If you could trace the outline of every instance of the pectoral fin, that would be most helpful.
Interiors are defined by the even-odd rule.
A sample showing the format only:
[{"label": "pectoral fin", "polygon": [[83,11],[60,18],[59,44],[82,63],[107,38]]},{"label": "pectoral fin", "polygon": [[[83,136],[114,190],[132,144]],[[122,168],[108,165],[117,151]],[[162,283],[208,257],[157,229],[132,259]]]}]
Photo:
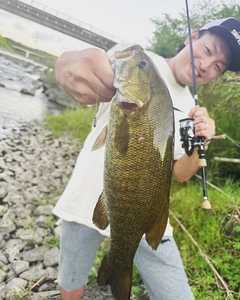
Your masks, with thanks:
[{"label": "pectoral fin", "polygon": [[100,149],[106,142],[107,135],[108,131],[108,125],[106,125],[100,133],[94,143],[92,147],[92,151],[94,151]]},{"label": "pectoral fin", "polygon": [[169,204],[167,204],[163,215],[159,219],[146,234],[146,239],[148,243],[152,248],[154,250],[156,250],[158,247],[161,241],[165,231],[168,220],[169,212]]},{"label": "pectoral fin", "polygon": [[92,220],[93,222],[98,228],[103,230],[106,229],[109,223],[108,216],[104,200],[104,191],[100,196],[97,203],[95,208],[94,211]]}]

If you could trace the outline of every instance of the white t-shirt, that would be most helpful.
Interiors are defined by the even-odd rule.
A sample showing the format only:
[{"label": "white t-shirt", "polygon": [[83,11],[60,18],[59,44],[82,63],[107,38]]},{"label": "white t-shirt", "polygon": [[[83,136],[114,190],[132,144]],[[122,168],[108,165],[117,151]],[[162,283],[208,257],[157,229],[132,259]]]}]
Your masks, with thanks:
[{"label": "white t-shirt", "polygon": [[[97,126],[93,127],[85,142],[83,147],[78,157],[73,173],[67,186],[52,212],[59,217],[65,220],[80,223],[95,229],[104,235],[109,236],[109,227],[103,231],[93,224],[92,219],[94,208],[103,189],[104,152],[105,147],[95,151],[90,151],[97,137],[108,122],[110,110],[111,102],[109,103],[101,103],[97,115]],[[182,87],[176,83],[175,79],[165,59],[153,53],[146,51],[148,55],[153,61],[164,79],[168,88],[173,102],[175,123],[175,135],[174,160],[178,160],[184,153],[180,140],[179,127],[179,119],[187,118],[190,110],[194,105],[194,101],[188,87]],[[117,45],[107,53],[110,55],[116,50],[122,50],[130,45]],[[169,221],[164,235],[172,235],[172,228]]]}]

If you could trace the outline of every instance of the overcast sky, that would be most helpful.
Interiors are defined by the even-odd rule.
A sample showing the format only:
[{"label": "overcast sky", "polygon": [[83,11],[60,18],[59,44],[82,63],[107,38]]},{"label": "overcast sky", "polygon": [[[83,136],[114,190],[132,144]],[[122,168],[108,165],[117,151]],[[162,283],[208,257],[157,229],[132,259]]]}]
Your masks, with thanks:
[{"label": "overcast sky", "polygon": [[[139,43],[144,47],[148,45],[148,40],[152,38],[155,27],[151,19],[155,19],[165,13],[169,13],[172,17],[177,17],[180,13],[185,11],[185,0],[98,0],[28,0],[21,0],[27,3],[33,3],[41,8],[45,6],[65,15],[76,19],[84,23],[88,24],[125,41]],[[46,51],[55,55],[59,55],[65,51],[90,47],[92,46],[58,32],[7,12],[0,9],[0,34],[13,39],[23,44]],[[197,2],[202,0],[188,0],[189,10]],[[222,2],[226,4],[231,0],[216,0],[216,2]]]}]

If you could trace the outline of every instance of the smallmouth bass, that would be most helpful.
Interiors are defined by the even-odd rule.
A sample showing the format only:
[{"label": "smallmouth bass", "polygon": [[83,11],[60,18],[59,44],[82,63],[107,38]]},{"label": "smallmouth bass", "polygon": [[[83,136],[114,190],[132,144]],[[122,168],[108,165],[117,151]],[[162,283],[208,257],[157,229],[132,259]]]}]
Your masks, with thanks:
[{"label": "smallmouth bass", "polygon": [[169,211],[169,197],[172,173],[174,136],[174,119],[172,101],[167,88],[161,76],[152,61],[138,44],[121,51],[116,51],[112,58],[115,75],[114,85],[116,89],[116,94],[112,101],[109,124],[103,131],[93,146],[93,150],[97,149],[106,141],[104,173],[104,189],[97,202],[93,216],[93,223],[101,229],[105,229],[110,223],[110,247],[101,264],[98,275],[98,282],[100,286],[110,284],[113,296],[117,300],[128,300],[130,297],[132,281],[133,260],[137,249],[144,233],[147,241],[153,250],[157,249],[164,234],[167,223]]}]

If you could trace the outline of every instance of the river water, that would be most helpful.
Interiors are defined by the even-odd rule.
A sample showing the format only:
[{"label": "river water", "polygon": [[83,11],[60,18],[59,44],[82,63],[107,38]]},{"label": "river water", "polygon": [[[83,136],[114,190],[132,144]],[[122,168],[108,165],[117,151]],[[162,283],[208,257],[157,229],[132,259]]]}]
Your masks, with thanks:
[{"label": "river water", "polygon": [[55,103],[48,100],[44,93],[42,93],[42,88],[41,84],[35,91],[35,95],[34,96],[21,93],[20,91],[24,88],[30,90],[34,87],[33,83],[39,78],[39,71],[44,73],[45,66],[38,64],[31,60],[15,54],[11,54],[3,50],[0,50],[0,124],[0,130],[8,124],[12,124],[13,126],[17,126],[18,122],[22,122],[36,120],[43,120],[48,114],[58,114],[63,111],[63,107]]}]

